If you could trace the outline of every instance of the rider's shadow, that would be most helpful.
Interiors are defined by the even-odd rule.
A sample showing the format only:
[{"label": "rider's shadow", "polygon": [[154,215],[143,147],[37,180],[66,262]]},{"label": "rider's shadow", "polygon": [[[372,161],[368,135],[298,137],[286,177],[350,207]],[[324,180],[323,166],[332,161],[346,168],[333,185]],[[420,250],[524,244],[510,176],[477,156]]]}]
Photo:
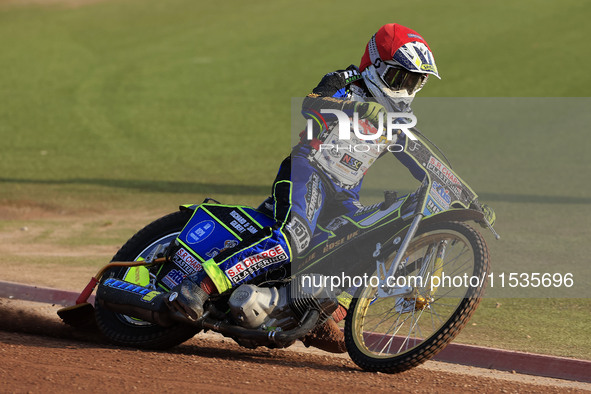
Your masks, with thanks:
[{"label": "rider's shadow", "polygon": [[197,337],[166,352],[187,355],[221,360],[254,362],[260,365],[266,365],[272,368],[276,366],[283,368],[314,369],[325,371],[336,371],[340,372],[347,371],[362,371],[350,359],[347,354],[335,355],[320,351],[316,354],[283,349],[269,349],[265,347],[260,347],[256,349],[249,349],[241,347],[231,339],[227,338],[204,339]]}]

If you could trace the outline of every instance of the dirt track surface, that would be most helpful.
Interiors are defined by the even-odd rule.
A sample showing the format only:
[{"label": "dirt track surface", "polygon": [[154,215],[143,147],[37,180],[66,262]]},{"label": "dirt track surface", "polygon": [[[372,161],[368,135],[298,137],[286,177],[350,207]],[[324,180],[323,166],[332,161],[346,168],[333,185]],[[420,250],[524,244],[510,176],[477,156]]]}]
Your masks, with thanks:
[{"label": "dirt track surface", "polygon": [[[370,373],[361,370],[345,355],[335,355],[298,346],[283,350],[256,349],[252,350],[241,348],[231,340],[210,334],[200,334],[184,344],[168,351],[144,351],[113,346],[107,343],[96,330],[79,331],[64,325],[56,315],[57,306],[13,300],[0,299],[0,392],[121,392],[125,391],[172,392],[234,391],[249,392],[305,391],[324,392],[373,392],[394,391],[417,392],[535,392],[543,393],[591,391],[591,385],[432,362],[397,375]],[[56,268],[63,268],[63,263],[50,260],[54,256],[69,256],[73,259],[88,258],[90,252],[97,262],[108,261],[120,246],[106,245],[90,248],[86,245],[73,245],[69,240],[79,232],[95,231],[89,234],[95,236],[112,231],[111,219],[124,213],[78,213],[55,211],[34,205],[20,202],[0,205],[0,220],[48,219],[48,223],[35,221],[25,227],[18,221],[0,231],[0,255],[4,256],[0,279],[69,290],[80,291],[100,266],[70,264],[64,274],[56,275]],[[158,215],[146,214],[133,216],[126,213],[125,222],[139,228]],[[39,262],[29,261],[25,265],[21,260],[32,253],[39,257]],[[29,245],[34,239],[34,249]]]},{"label": "dirt track surface", "polygon": [[591,385],[489,371],[431,362],[407,372],[395,375],[364,372],[346,357],[306,349],[299,346],[293,350],[243,349],[230,340],[209,334],[199,335],[182,345],[167,351],[144,351],[113,346],[105,342],[95,329],[83,331],[72,329],[62,324],[54,313],[57,307],[43,304],[0,299],[0,392],[118,392],[127,391],[192,392],[212,391],[216,392],[241,391],[247,392],[308,391],[380,392],[385,391],[428,392],[583,392],[590,389]]}]

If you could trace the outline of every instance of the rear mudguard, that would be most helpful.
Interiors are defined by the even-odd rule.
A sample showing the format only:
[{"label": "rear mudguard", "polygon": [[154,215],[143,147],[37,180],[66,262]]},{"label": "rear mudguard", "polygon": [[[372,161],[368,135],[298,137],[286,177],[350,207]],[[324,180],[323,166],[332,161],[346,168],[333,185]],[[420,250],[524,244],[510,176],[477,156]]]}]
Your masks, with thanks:
[{"label": "rear mudguard", "polygon": [[462,222],[467,221],[484,222],[484,217],[483,213],[477,210],[471,209],[463,209],[452,209],[438,213],[439,214],[432,215],[426,218],[421,221],[421,225],[435,223],[439,222],[454,221],[458,221]]}]

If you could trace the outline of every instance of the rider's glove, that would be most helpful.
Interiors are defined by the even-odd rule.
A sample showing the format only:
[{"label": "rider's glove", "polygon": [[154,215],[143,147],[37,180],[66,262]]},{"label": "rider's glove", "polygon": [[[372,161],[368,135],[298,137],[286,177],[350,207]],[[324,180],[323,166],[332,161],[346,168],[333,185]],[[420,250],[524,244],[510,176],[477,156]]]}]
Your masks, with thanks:
[{"label": "rider's glove", "polygon": [[167,300],[167,304],[172,311],[176,311],[190,320],[195,321],[199,320],[203,316],[204,310],[204,305],[209,296],[199,285],[189,279],[184,279],[182,283],[173,288]]},{"label": "rider's glove", "polygon": [[380,126],[379,125],[379,120],[381,116],[385,116],[387,112],[384,106],[378,103],[374,102],[361,102],[355,104],[355,111],[359,112],[360,119],[366,119],[376,127]]}]

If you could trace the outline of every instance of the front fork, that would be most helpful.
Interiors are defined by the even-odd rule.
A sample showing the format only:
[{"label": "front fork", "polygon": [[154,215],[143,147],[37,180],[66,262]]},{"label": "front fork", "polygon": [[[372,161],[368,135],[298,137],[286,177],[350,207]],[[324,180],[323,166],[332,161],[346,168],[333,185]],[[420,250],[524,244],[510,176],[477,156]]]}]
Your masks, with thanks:
[{"label": "front fork", "polygon": [[[377,273],[379,280],[377,295],[379,297],[393,297],[391,296],[404,297],[400,300],[412,298],[415,301],[420,299],[427,303],[433,294],[437,289],[431,289],[429,294],[419,294],[418,287],[408,286],[398,286],[398,284],[390,282],[399,268],[408,249],[410,242],[414,237],[418,229],[418,224],[424,215],[418,214],[414,219],[389,269],[387,271],[384,258],[380,256],[381,245],[377,243],[375,252]],[[426,287],[430,276],[440,276],[443,270],[443,263],[448,243],[448,241],[442,241],[435,245],[431,245],[421,260],[421,265],[418,276],[423,282],[422,287]],[[432,272],[427,272],[434,258]]]},{"label": "front fork", "polygon": [[[386,271],[384,256],[381,256],[381,243],[376,244],[376,251],[373,253],[376,258],[377,275],[379,280],[377,296],[379,297],[402,296],[410,294],[413,290],[411,286],[393,286],[388,283],[389,278],[394,278],[394,273],[396,273],[408,248],[418,229],[420,222],[424,216],[421,212],[415,215],[415,216],[406,235],[403,240],[390,267],[390,269]],[[395,238],[394,242],[396,242],[400,238]]]}]

